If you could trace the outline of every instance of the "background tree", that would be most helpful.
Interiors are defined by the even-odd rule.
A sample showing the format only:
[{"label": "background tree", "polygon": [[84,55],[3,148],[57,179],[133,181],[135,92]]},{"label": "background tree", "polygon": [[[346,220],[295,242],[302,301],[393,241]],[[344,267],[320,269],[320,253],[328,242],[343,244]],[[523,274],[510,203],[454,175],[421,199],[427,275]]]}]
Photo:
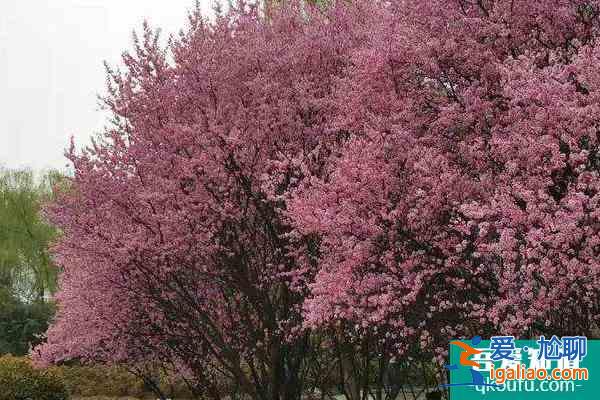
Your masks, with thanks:
[{"label": "background tree", "polygon": [[52,186],[60,180],[60,173],[50,172],[37,179],[31,170],[13,170],[1,169],[0,174],[0,354],[25,355],[34,346],[40,342],[40,335],[45,332],[54,313],[54,307],[48,298],[56,290],[58,270],[52,262],[49,251],[50,244],[56,237],[56,229],[47,223],[41,213],[42,205],[51,199]]},{"label": "background tree", "polygon": [[324,175],[306,183],[289,209],[301,233],[319,236],[320,267],[306,304],[306,320],[311,326],[342,330],[354,372],[363,390],[373,386],[365,377],[369,372],[356,354],[381,354],[379,365],[386,366],[398,354],[426,357],[445,355],[448,337],[489,336],[500,332],[521,337],[557,334],[595,336],[599,320],[600,282],[600,176],[599,151],[600,111],[597,100],[600,77],[598,66],[599,3],[592,1],[476,1],[401,1],[373,11],[381,13],[374,23],[370,42],[356,55],[343,85],[338,86],[338,127],[350,136]]},{"label": "background tree", "polygon": [[[329,93],[348,60],[349,50],[365,39],[359,29],[356,34],[340,28],[317,8],[299,8],[297,2],[278,9],[267,22],[257,6],[240,3],[208,24],[198,12],[190,16],[190,27],[168,48],[173,62],[158,45],[157,35],[146,26],[142,35],[134,40],[134,52],[124,55],[125,71],[109,70],[110,85],[106,101],[115,122],[102,139],[80,153],[71,150],[69,156],[76,167],[71,190],[61,194],[48,211],[63,233],[56,248],[57,260],[64,269],[61,279],[58,322],[48,331],[48,342],[39,349],[43,361],[59,362],[73,357],[88,361],[139,364],[160,361],[190,379],[195,390],[218,400],[229,395],[222,387],[223,381],[256,399],[299,399],[304,388],[312,342],[302,323],[302,306],[307,289],[304,282],[311,271],[298,272],[297,245],[285,213],[286,199],[302,174],[301,165],[318,168],[329,143],[338,139],[325,136]],[[361,15],[362,9],[337,9],[341,19],[344,13]]]},{"label": "background tree", "polygon": [[23,356],[28,354],[31,349],[43,341],[43,335],[46,331],[55,312],[54,304],[46,302],[27,302],[8,294],[6,290],[0,289],[0,354],[10,354],[18,356]]},{"label": "background tree", "polygon": [[58,270],[53,264],[49,252],[49,246],[56,237],[56,229],[47,223],[41,213],[43,203],[50,200],[53,186],[60,178],[59,174],[55,172],[46,173],[38,181],[31,170],[10,170],[2,169],[0,173],[0,274],[3,286],[8,288],[17,296],[27,300],[43,301],[56,290],[56,281]]}]

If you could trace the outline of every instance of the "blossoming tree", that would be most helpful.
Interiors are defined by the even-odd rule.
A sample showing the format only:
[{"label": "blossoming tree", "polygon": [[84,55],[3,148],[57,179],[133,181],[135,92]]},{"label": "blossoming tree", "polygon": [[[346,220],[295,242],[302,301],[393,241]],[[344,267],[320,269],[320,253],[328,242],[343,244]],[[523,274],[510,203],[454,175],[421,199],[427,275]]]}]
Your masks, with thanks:
[{"label": "blossoming tree", "polygon": [[305,181],[289,210],[300,232],[316,234],[322,239],[319,270],[305,306],[306,324],[316,327],[339,325],[339,321],[348,321],[346,334],[359,346],[384,355],[384,362],[395,354],[414,351],[444,354],[449,337],[505,333],[524,337],[542,333],[591,335],[598,322],[600,263],[599,155],[598,60],[598,3],[562,1],[495,1],[469,2],[406,1],[387,4],[367,43],[356,53],[345,80],[337,88],[337,128],[350,136],[321,178]]}]

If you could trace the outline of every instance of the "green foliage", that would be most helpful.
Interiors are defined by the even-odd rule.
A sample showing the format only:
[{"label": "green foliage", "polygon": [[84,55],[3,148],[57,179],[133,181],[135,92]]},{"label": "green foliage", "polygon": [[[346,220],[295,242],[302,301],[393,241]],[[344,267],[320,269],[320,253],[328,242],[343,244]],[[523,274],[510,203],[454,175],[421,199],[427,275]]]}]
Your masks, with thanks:
[{"label": "green foliage", "polygon": [[47,330],[50,321],[55,312],[55,308],[53,304],[39,301],[29,303],[21,301],[0,288],[0,354],[26,355],[31,347],[39,344],[41,335]]},{"label": "green foliage", "polygon": [[52,263],[48,250],[49,246],[56,236],[57,230],[45,221],[41,214],[42,205],[52,196],[52,186],[62,178],[55,172],[48,173],[40,179],[36,180],[32,171],[28,170],[6,170],[0,169],[0,288],[11,290],[16,297],[32,300],[42,300],[49,294],[53,293],[56,289],[57,270]]},{"label": "green foliage", "polygon": [[46,173],[41,179],[36,179],[31,170],[10,170],[0,169],[0,354],[25,355],[29,350],[30,346],[38,344],[40,335],[45,332],[54,313],[54,305],[46,303],[47,297],[56,290],[58,269],[52,263],[48,248],[57,234],[57,230],[45,221],[41,214],[42,205],[52,197],[52,185],[60,182],[61,176],[55,172]]},{"label": "green foliage", "polygon": [[36,370],[27,359],[8,356],[0,357],[0,400],[67,400],[69,397],[66,387],[59,376],[49,370]]},{"label": "green foliage", "polygon": [[54,172],[48,173],[38,180],[30,170],[8,170],[0,169],[0,354],[25,355],[31,346],[39,343],[39,336],[45,332],[54,313],[54,306],[46,302],[48,296],[55,291],[58,271],[51,261],[48,249],[57,234],[57,230],[45,221],[41,211],[43,204],[52,197],[52,187],[62,179],[60,175]]},{"label": "green foliage", "polygon": [[71,395],[83,397],[101,396],[125,397],[123,396],[143,397],[145,393],[145,389],[143,381],[125,370],[117,367],[91,366],[71,365],[73,366],[63,366],[50,368],[55,374],[61,376]]},{"label": "green foliage", "polygon": [[[156,395],[149,386],[140,376],[133,374],[123,367],[100,365],[81,365],[77,363],[72,364],[50,367],[50,371],[57,376],[61,377],[70,394],[75,397],[80,397],[88,399],[106,397],[110,398],[156,398]],[[154,371],[151,378],[163,394],[170,398],[190,398],[191,395],[186,385],[182,380],[173,378],[159,371]],[[146,375],[147,380],[150,375]]]}]

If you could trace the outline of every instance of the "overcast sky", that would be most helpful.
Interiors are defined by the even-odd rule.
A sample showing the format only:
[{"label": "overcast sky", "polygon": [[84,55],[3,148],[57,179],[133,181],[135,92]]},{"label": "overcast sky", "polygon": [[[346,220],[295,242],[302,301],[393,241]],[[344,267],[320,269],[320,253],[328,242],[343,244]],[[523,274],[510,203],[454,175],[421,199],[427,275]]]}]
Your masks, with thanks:
[{"label": "overcast sky", "polygon": [[[89,137],[103,127],[106,116],[98,110],[96,95],[103,92],[105,79],[103,59],[114,65],[119,62],[122,51],[130,48],[132,28],[139,29],[145,18],[153,25],[161,27],[164,33],[173,33],[185,26],[187,10],[193,6],[195,0],[0,0],[0,166],[12,168],[29,167],[39,170],[50,168],[66,169],[67,161],[63,155],[70,136],[74,135],[78,146],[87,144]],[[212,0],[199,0],[208,16],[212,9]]]}]

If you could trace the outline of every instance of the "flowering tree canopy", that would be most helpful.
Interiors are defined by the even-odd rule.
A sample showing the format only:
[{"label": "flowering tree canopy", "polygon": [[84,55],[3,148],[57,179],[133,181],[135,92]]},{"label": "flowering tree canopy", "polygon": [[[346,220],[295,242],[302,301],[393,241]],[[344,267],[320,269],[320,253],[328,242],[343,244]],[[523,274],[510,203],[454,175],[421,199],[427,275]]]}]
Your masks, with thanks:
[{"label": "flowering tree canopy", "polygon": [[[561,1],[528,2],[524,1],[450,2],[446,8],[436,1],[402,1],[383,8],[368,42],[353,54],[352,67],[337,89],[336,127],[350,136],[321,179],[307,181],[289,209],[299,231],[317,233],[323,238],[323,257],[306,306],[306,322],[315,326],[347,318],[365,329],[390,324],[394,333],[405,338],[416,335],[427,346],[436,334],[444,345],[448,337],[500,331],[521,336],[544,331],[589,333],[598,318],[599,240],[599,128],[597,48],[598,5],[593,2]],[[402,346],[412,343],[401,339]]]},{"label": "flowering tree canopy", "polygon": [[[149,360],[172,364],[214,398],[221,396],[215,375],[235,381],[256,399],[297,398],[302,390],[302,371],[314,349],[314,331],[351,351],[339,353],[343,371],[349,358],[372,353],[382,358],[382,369],[393,358],[416,351],[441,356],[449,337],[503,332],[525,337],[540,332],[590,334],[598,324],[600,299],[600,86],[599,3],[581,0],[507,1],[336,1],[325,9],[291,1],[262,18],[259,9],[241,2],[211,24],[192,13],[189,27],[164,50],[149,27],[135,43],[135,53],[124,55],[125,72],[109,69],[110,84],[106,101],[115,121],[102,140],[81,152],[68,152],[76,170],[71,186],[47,212],[64,233],[54,252],[62,269],[59,316],[45,344],[37,349],[39,360],[51,363],[75,357],[95,361],[135,363]],[[347,397],[357,398],[357,387],[345,386]]]}]

